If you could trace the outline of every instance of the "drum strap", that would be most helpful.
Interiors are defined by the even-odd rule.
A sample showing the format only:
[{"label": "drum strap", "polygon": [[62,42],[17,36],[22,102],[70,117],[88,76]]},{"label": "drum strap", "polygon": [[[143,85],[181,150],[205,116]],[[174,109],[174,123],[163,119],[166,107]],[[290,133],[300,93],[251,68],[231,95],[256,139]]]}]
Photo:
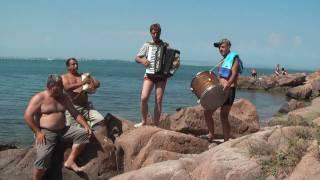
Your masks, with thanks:
[{"label": "drum strap", "polygon": [[214,69],[215,69],[222,64],[222,63],[224,59],[221,60],[221,61],[217,63],[214,67],[209,70],[210,71],[214,71]]}]

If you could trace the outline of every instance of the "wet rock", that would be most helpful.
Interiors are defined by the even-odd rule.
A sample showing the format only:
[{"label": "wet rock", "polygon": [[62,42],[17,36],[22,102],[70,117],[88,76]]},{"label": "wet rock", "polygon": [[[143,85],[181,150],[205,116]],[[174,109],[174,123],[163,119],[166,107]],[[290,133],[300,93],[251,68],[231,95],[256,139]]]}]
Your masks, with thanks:
[{"label": "wet rock", "polygon": [[279,110],[280,113],[287,113],[294,110],[305,107],[305,103],[301,101],[298,101],[294,99],[291,99],[291,100],[283,104]]}]

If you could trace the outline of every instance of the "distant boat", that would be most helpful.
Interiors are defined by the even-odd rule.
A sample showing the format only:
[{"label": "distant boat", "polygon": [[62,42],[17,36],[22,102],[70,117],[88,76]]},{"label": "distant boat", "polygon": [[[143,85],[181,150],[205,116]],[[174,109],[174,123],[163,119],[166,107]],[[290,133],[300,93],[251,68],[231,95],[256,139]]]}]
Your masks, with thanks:
[{"label": "distant boat", "polygon": [[54,58],[47,58],[48,61],[50,61],[54,60]]}]

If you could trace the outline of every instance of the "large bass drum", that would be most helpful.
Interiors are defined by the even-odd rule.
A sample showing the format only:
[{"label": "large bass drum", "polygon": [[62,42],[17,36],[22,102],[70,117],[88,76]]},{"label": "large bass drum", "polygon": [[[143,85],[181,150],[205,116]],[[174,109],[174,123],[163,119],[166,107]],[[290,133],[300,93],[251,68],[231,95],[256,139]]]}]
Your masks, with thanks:
[{"label": "large bass drum", "polygon": [[227,98],[226,94],[223,91],[223,87],[220,83],[219,80],[213,72],[209,71],[204,71],[196,74],[196,76],[192,79],[191,84],[191,88],[192,92],[196,95],[199,100],[201,105],[204,109],[211,110],[215,109],[223,105]]}]

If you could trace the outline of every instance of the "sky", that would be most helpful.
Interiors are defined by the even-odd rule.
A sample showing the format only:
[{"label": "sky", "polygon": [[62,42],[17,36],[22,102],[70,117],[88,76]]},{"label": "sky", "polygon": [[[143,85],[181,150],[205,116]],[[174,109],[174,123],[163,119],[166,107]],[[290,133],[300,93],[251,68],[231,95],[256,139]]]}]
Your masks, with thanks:
[{"label": "sky", "polygon": [[320,37],[320,10],[319,12],[320,1],[314,0],[303,1],[299,0],[270,0],[266,1],[250,0],[227,1],[205,0],[124,0],[118,1],[96,0],[0,0],[0,57],[15,57],[30,58],[34,57],[57,58],[66,58],[71,57],[93,59],[112,59],[134,61],[135,56],[143,43],[150,40],[149,27],[152,23],[160,23],[162,28],[161,38],[175,48],[181,50],[181,63],[185,64],[214,66],[221,58],[217,48],[213,47],[212,43],[223,38],[228,38],[232,43],[232,50],[238,52],[243,62],[245,67],[274,68],[278,63],[285,68],[312,70],[320,69],[319,47]]}]

